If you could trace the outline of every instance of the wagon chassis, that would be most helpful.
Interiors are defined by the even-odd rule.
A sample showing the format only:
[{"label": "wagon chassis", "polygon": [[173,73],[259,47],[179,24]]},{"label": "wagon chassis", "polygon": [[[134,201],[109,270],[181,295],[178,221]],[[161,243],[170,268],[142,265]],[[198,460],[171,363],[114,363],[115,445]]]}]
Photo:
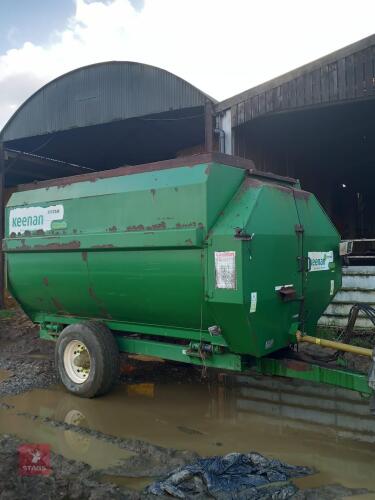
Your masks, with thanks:
[{"label": "wagon chassis", "polygon": [[[251,371],[262,375],[284,377],[319,383],[323,383],[346,389],[355,391],[367,396],[371,396],[375,388],[375,348],[372,354],[372,368],[369,375],[346,369],[339,360],[337,366],[301,359],[292,349],[286,349],[274,355],[259,358],[231,353],[223,337],[219,335],[214,335],[204,332],[179,329],[163,328],[158,326],[138,325],[113,321],[104,321],[105,325],[113,332],[120,352],[131,354],[137,354],[161,358],[177,362],[187,363],[199,366],[240,372]],[[41,315],[35,319],[40,325],[40,335],[41,339],[56,341],[65,326],[87,321],[88,318],[80,318],[68,316],[50,315]],[[291,347],[297,345],[296,336],[291,336]],[[174,340],[167,343],[166,338]]]}]

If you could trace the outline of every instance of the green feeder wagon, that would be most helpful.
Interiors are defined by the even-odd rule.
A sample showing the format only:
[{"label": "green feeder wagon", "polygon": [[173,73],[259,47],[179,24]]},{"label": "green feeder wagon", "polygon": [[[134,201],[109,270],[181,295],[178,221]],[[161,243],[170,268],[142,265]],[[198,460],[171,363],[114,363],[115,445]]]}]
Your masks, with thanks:
[{"label": "green feeder wagon", "polygon": [[28,185],[11,196],[6,208],[6,236],[3,242],[6,259],[8,288],[33,322],[40,324],[40,337],[56,341],[56,361],[61,379],[69,391],[87,398],[107,392],[118,374],[119,352],[144,354],[187,363],[237,371],[251,369],[270,375],[282,375],[326,382],[368,393],[373,383],[367,376],[344,370],[303,363],[288,356],[289,346],[314,337],[317,321],[341,285],[340,236],[313,194],[302,190],[297,180],[256,171],[252,163],[222,154],[205,154],[146,165],[122,168]]}]

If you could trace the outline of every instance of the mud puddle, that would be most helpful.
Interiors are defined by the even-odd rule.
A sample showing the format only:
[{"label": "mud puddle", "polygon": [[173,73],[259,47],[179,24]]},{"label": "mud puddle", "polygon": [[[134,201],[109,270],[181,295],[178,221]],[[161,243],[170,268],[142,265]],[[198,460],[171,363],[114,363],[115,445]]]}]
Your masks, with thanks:
[{"label": "mud puddle", "polygon": [[12,374],[10,371],[2,369],[0,369],[0,383],[6,380],[13,375]]},{"label": "mud puddle", "polygon": [[101,480],[115,485],[121,488],[125,488],[134,491],[141,491],[149,485],[153,481],[148,477],[129,477],[121,476],[117,475],[103,474]]},{"label": "mud puddle", "polygon": [[[68,394],[59,386],[48,389],[38,389],[16,396],[7,397],[2,400],[13,407],[9,412],[31,415],[75,426],[77,431],[58,429],[59,438],[63,437],[65,443],[58,452],[66,456],[72,452],[77,457],[75,449],[86,450],[78,459],[87,462],[92,454],[86,440],[88,430],[107,435],[126,440],[134,439],[171,449],[189,450],[204,456],[229,453],[233,451],[244,452],[255,451],[293,464],[313,467],[318,471],[316,475],[295,481],[302,488],[311,488],[337,483],[349,488],[367,488],[375,491],[375,478],[373,474],[375,459],[375,417],[369,413],[368,402],[355,393],[321,385],[278,379],[222,375],[212,382],[195,380],[186,383],[180,379],[160,377],[154,372],[147,379],[119,385],[107,396],[90,400],[78,398]],[[108,471],[104,479],[131,489],[141,489],[151,480],[140,470],[132,477],[124,472],[120,467]],[[37,438],[34,433],[20,434],[20,428],[14,428],[14,434],[35,442]],[[108,466],[107,462],[99,464],[103,470]],[[41,435],[40,439],[49,442],[49,437]],[[5,427],[10,431],[11,421]],[[102,463],[106,455],[103,451]],[[78,437],[83,439],[80,445]]]}]

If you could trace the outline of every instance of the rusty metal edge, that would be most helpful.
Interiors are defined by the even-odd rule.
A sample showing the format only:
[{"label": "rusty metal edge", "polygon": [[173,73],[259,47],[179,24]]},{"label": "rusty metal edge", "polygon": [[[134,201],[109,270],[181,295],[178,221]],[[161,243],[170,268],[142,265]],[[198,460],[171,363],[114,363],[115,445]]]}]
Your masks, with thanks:
[{"label": "rusty metal edge", "polygon": [[218,163],[246,170],[251,174],[261,177],[280,181],[293,184],[297,182],[295,179],[257,170],[253,161],[239,157],[216,152],[214,153],[206,153],[171,159],[150,163],[131,166],[123,166],[118,168],[90,173],[71,176],[18,185],[18,191],[30,190],[48,187],[63,187],[75,183],[89,181],[94,182],[97,180],[141,173],[168,169],[182,167],[189,167],[203,163]]}]

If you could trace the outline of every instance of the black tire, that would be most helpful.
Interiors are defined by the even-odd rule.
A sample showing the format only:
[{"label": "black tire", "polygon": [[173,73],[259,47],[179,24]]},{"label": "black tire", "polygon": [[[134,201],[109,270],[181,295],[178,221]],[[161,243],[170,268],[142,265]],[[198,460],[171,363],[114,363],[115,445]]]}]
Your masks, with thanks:
[{"label": "black tire", "polygon": [[[119,352],[117,344],[113,334],[106,326],[98,322],[87,321],[87,322],[74,324],[67,326],[61,333],[58,338],[55,349],[55,361],[58,373],[61,381],[68,391],[80,397],[90,398],[107,393],[115,382],[119,374]],[[74,381],[68,374],[64,361],[64,353],[68,346],[73,341],[80,341],[86,348],[90,357],[90,367],[87,379],[81,382]]]}]

